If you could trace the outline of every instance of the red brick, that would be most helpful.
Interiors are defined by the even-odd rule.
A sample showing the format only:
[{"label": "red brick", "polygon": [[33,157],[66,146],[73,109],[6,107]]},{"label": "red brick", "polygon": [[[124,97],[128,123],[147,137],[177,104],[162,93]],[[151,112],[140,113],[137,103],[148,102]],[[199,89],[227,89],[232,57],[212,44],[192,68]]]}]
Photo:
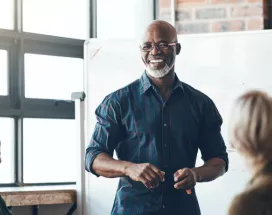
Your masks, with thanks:
[{"label": "red brick", "polygon": [[232,3],[230,4],[237,3],[245,2],[248,0],[212,0],[211,2],[214,4],[219,4]]},{"label": "red brick", "polygon": [[263,15],[263,8],[261,4],[254,5],[248,4],[249,5],[241,6],[235,6],[231,8],[231,16],[234,17],[243,17],[254,16],[258,16]]},{"label": "red brick", "polygon": [[262,2],[266,0],[248,0],[248,2],[253,3],[259,2],[262,3],[264,3]]},{"label": "red brick", "polygon": [[178,34],[191,34],[202,33],[206,33],[210,32],[210,22],[202,23],[204,22],[186,22],[188,23],[182,22],[177,22],[176,26]]},{"label": "red brick", "polygon": [[207,0],[177,0],[177,4],[190,3],[190,4],[195,3],[207,3]]},{"label": "red brick", "polygon": [[177,0],[176,5],[177,3],[177,7],[182,7],[180,8],[185,7],[192,6],[196,7],[197,6],[205,5],[209,4],[209,1],[207,0]]},{"label": "red brick", "polygon": [[216,8],[212,7],[214,8],[204,8],[198,9],[195,11],[196,17],[196,19],[221,19],[226,17],[227,15],[227,13],[226,8]]},{"label": "red brick", "polygon": [[261,18],[257,19],[251,19],[247,21],[247,30],[262,30],[264,27],[263,19]]},{"label": "red brick", "polygon": [[232,20],[228,21],[222,21],[214,22],[212,25],[212,31],[215,32],[222,32],[237,31],[241,31],[245,30],[245,21],[243,20]]},{"label": "red brick", "polygon": [[269,2],[268,0],[264,0],[262,1],[263,7],[263,17],[266,19],[270,18],[269,17],[269,11],[272,11],[272,2],[271,1]]},{"label": "red brick", "polygon": [[176,21],[182,21],[191,20],[192,18],[192,9],[190,9],[184,10],[186,9],[180,10],[180,9],[176,11]]}]

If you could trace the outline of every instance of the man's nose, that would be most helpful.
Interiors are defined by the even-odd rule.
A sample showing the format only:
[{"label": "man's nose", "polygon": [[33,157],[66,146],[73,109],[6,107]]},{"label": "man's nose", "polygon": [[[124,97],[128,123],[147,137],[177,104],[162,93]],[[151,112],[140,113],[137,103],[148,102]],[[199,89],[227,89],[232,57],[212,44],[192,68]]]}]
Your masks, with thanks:
[{"label": "man's nose", "polygon": [[152,51],[151,49],[151,54],[154,55],[156,55],[162,51],[158,50],[157,46],[153,46]]}]

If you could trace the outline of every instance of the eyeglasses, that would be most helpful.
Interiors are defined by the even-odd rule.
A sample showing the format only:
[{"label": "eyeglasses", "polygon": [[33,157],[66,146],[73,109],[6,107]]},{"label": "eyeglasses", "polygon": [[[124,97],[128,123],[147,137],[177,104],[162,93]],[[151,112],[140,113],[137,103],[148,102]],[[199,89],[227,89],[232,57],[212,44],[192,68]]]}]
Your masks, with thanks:
[{"label": "eyeglasses", "polygon": [[165,50],[172,46],[176,46],[177,43],[175,42],[173,43],[168,43],[170,44],[165,43],[161,43],[156,45],[155,43],[155,45],[147,44],[140,46],[141,50],[145,52],[147,52],[153,50],[153,49],[155,46],[157,50],[162,51],[160,50]]}]

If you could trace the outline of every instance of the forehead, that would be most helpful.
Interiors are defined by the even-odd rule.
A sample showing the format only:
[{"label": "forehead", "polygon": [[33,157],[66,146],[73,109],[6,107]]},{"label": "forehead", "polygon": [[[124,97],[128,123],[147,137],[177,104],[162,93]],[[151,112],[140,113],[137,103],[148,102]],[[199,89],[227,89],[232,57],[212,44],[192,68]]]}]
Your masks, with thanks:
[{"label": "forehead", "polygon": [[159,25],[154,25],[152,26],[151,26],[147,29],[143,38],[143,43],[149,42],[152,43],[157,43],[162,41],[170,43],[171,42],[175,42],[176,40],[176,33],[171,29],[167,26]]}]

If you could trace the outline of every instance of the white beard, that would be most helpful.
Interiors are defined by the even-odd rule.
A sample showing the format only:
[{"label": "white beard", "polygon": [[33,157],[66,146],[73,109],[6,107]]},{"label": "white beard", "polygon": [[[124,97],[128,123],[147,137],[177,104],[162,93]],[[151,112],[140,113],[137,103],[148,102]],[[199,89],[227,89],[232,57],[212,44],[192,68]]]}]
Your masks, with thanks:
[{"label": "white beard", "polygon": [[146,70],[149,75],[154,78],[161,78],[165,76],[170,72],[171,68],[166,64],[165,63],[165,67],[161,69],[157,70],[152,69],[148,66],[146,66]]}]

